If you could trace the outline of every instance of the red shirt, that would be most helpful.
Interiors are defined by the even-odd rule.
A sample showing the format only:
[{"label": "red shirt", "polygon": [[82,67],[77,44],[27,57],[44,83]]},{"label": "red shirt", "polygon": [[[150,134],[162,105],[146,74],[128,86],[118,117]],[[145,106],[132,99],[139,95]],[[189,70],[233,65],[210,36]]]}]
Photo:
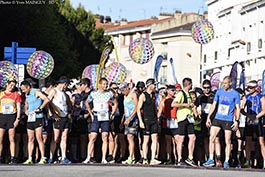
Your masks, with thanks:
[{"label": "red shirt", "polygon": [[13,114],[17,112],[17,103],[20,103],[21,102],[21,98],[20,94],[16,93],[18,92],[7,93],[3,91],[1,92],[0,93],[0,113],[3,114]]}]

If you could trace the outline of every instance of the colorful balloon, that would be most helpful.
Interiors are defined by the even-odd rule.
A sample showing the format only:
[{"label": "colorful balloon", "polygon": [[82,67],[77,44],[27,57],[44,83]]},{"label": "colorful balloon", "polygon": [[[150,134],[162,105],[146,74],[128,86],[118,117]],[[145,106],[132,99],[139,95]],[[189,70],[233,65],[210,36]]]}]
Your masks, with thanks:
[{"label": "colorful balloon", "polygon": [[54,61],[52,56],[48,53],[44,51],[35,51],[28,59],[26,68],[29,75],[34,78],[39,79],[44,79],[48,77],[52,72],[54,67]]},{"label": "colorful balloon", "polygon": [[124,82],[127,76],[127,71],[125,66],[120,63],[116,62],[113,62],[113,63],[109,65],[106,69],[106,75],[109,82],[113,82],[120,83]]},{"label": "colorful balloon", "polygon": [[202,20],[197,22],[192,25],[192,37],[194,40],[196,42],[200,44],[206,44],[210,42],[214,37],[214,32],[213,25],[207,20]]},{"label": "colorful balloon", "polygon": [[[98,71],[99,69],[99,65],[97,64],[93,64],[88,66],[83,70],[82,77],[82,78],[86,78],[90,79],[92,89],[93,88],[97,87],[96,86],[97,78]],[[105,70],[103,70],[102,77],[105,77]]]},{"label": "colorful balloon", "polygon": [[18,81],[18,71],[14,64],[8,61],[1,61],[0,64],[0,86],[3,87],[6,85],[7,81],[11,80],[15,80]]},{"label": "colorful balloon", "polygon": [[154,55],[154,48],[152,43],[149,39],[145,38],[136,38],[129,46],[129,54],[132,60],[137,63],[142,64],[144,64],[150,61]]}]

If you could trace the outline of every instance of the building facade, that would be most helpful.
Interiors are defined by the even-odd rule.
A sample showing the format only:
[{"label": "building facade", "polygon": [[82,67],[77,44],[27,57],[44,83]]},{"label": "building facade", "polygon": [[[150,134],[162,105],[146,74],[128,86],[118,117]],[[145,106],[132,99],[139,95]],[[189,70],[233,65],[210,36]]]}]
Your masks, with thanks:
[{"label": "building facade", "polygon": [[[109,63],[118,60],[127,68],[127,77],[126,81],[130,81],[131,79],[135,82],[142,80],[143,81],[153,76],[156,59],[159,55],[162,55],[164,59],[161,66],[158,79],[163,84],[174,84],[175,82],[170,61],[171,57],[173,60],[173,64],[178,82],[181,82],[184,77],[189,77],[193,79],[194,85],[200,85],[200,82],[202,70],[200,68],[200,45],[194,42],[191,36],[191,27],[193,23],[205,17],[195,13],[183,14],[179,11],[174,14],[163,14],[158,18],[136,21],[106,29],[104,34],[112,36],[116,50],[117,56],[114,50],[110,56]],[[128,49],[131,42],[135,39],[140,37],[147,38],[151,40],[154,46],[155,54],[151,61],[145,64],[137,64],[130,58]]]},{"label": "building facade", "polygon": [[212,73],[216,71],[221,71],[221,78],[230,74],[232,64],[237,61],[245,66],[246,81],[254,79],[257,80],[261,79],[263,70],[265,69],[265,23],[265,0],[207,0],[208,10],[208,19],[213,24],[215,32],[215,37],[209,44],[203,45],[202,49],[203,75],[204,78],[209,78]]}]

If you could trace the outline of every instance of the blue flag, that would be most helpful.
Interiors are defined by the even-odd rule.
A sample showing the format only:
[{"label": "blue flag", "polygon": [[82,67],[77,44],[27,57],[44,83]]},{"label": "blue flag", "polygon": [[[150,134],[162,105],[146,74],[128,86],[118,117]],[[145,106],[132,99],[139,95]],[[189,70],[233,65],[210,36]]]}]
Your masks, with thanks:
[{"label": "blue flag", "polygon": [[232,82],[232,88],[235,89],[236,89],[237,85],[237,72],[238,74],[237,70],[237,66],[238,62],[236,61],[232,66],[231,73],[230,71],[230,75]]},{"label": "blue flag", "polygon": [[159,55],[156,60],[154,71],[154,78],[158,83],[159,81],[158,80],[158,76],[161,65],[163,60],[163,56],[161,55]]},{"label": "blue flag", "polygon": [[178,83],[177,78],[175,72],[175,70],[173,62],[173,58],[170,58],[170,62],[172,70],[173,80],[174,78],[174,83],[177,84]]}]

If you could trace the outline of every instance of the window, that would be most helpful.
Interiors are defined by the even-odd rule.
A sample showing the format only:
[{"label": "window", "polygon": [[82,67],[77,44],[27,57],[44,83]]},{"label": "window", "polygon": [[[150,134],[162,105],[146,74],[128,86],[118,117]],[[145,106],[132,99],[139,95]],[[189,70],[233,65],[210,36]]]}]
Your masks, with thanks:
[{"label": "window", "polygon": [[218,57],[218,53],[219,52],[215,51],[214,56],[214,61],[216,64]]},{"label": "window", "polygon": [[251,43],[249,41],[247,44],[247,52],[250,52],[251,50]]},{"label": "window", "polygon": [[258,48],[261,49],[262,47],[262,39],[258,39]]}]

